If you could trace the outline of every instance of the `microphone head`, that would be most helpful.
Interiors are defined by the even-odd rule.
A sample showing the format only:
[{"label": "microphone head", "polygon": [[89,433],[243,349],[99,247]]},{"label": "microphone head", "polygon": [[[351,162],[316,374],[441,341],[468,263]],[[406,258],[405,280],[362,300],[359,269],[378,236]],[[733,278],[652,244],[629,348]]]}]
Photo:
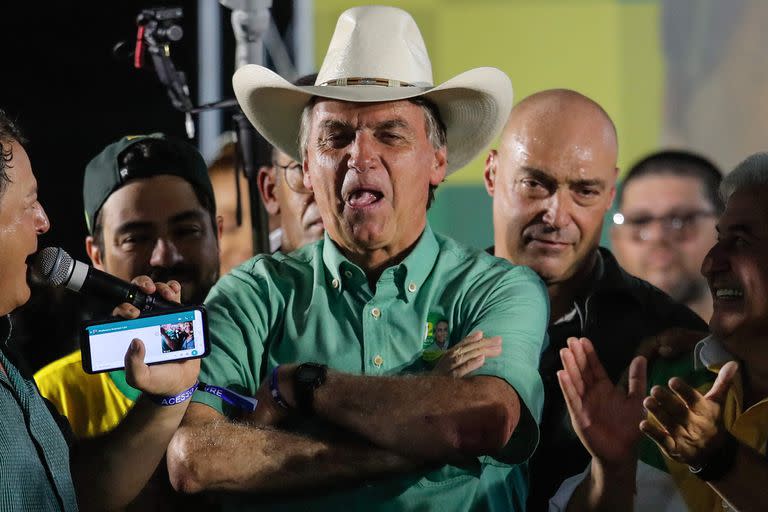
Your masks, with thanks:
[{"label": "microphone head", "polygon": [[60,286],[66,284],[72,272],[74,261],[68,253],[60,248],[50,247],[39,250],[32,262],[31,268],[37,278],[41,283],[52,286]]}]

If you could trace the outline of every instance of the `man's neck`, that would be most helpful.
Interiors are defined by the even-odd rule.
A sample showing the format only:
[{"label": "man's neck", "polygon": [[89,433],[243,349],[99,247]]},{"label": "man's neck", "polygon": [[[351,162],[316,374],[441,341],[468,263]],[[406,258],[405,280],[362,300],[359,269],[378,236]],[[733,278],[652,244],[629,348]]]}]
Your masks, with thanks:
[{"label": "man's neck", "polygon": [[547,284],[548,291],[550,302],[550,324],[559,319],[573,309],[573,304],[576,299],[588,285],[596,264],[598,255],[596,249],[592,254],[585,259],[584,263],[569,279],[562,281]]}]

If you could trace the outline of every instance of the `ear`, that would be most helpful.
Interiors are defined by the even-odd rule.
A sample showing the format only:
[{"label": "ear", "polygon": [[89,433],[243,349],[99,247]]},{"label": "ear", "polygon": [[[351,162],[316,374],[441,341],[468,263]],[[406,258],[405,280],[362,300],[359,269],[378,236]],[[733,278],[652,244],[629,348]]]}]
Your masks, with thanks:
[{"label": "ear", "polygon": [[273,216],[280,213],[280,206],[276,194],[276,169],[271,166],[261,166],[258,171],[257,176],[257,185],[264,207],[268,214]]},{"label": "ear", "polygon": [[223,216],[217,214],[216,219],[216,225],[217,241],[220,242],[222,237],[223,231]]},{"label": "ear", "polygon": [[94,240],[93,236],[88,235],[85,240],[86,251],[94,267],[100,270],[104,270],[103,255]]},{"label": "ear", "polygon": [[616,185],[618,177],[619,172],[619,168],[617,166],[614,170],[613,184],[610,191],[610,198],[606,211],[610,210],[610,209],[613,204],[615,198],[616,192]]},{"label": "ear", "polygon": [[489,151],[489,152],[485,162],[484,177],[484,183],[488,194],[492,197],[494,196],[497,167],[498,154],[497,150],[493,149]]},{"label": "ear", "polygon": [[447,167],[447,148],[444,146],[435,151],[435,159],[433,168],[430,172],[430,184],[437,187],[445,178]]},{"label": "ear", "polygon": [[303,182],[306,189],[311,191],[313,190],[311,181],[311,177],[309,171],[307,152],[305,151],[303,156],[304,156],[302,163],[303,177]]}]

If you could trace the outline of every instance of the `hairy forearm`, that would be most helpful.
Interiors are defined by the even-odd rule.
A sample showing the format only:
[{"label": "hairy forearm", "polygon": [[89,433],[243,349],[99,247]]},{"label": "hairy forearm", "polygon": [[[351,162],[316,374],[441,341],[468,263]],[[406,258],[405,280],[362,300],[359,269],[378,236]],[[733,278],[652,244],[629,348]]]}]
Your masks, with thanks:
[{"label": "hairy forearm", "polygon": [[633,511],[636,474],[636,461],[632,460],[625,464],[606,466],[593,458],[589,472],[574,492],[568,504],[567,512],[607,512],[620,510],[629,512]]},{"label": "hairy forearm", "polygon": [[100,437],[81,441],[73,449],[71,463],[73,478],[77,492],[81,510],[112,510],[122,508],[132,501],[144,487],[157,467],[187,408],[187,402],[178,405],[161,407],[141,397],[116,429]]},{"label": "hairy forearm", "polygon": [[762,455],[745,445],[740,443],[735,464],[725,477],[718,481],[708,483],[721,497],[732,505],[737,510],[745,512],[768,510],[768,494],[765,490],[768,483],[768,463]]},{"label": "hairy forearm", "polygon": [[505,381],[492,377],[478,377],[459,379],[437,376],[391,377],[369,377],[329,372],[326,381],[315,393],[315,410],[321,418],[354,432],[383,448],[429,460],[445,462],[462,460],[482,454],[495,454],[506,445],[519,419],[520,403],[516,393]]},{"label": "hairy forearm", "polygon": [[234,423],[220,416],[214,421],[186,423],[180,428],[169,447],[168,462],[172,485],[178,490],[187,493],[212,490],[258,492],[278,495],[283,493],[310,492],[317,489],[327,490],[334,486],[355,484],[395,474],[399,474],[423,467],[424,463],[376,447],[357,439],[317,439],[291,432],[245,423]]}]

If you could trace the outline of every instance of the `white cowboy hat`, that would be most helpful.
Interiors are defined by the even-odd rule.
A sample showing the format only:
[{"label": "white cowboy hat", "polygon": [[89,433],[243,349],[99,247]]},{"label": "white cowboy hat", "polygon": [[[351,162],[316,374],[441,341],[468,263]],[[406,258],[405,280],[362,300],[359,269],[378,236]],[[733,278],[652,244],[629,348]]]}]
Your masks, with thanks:
[{"label": "white cowboy hat", "polygon": [[297,161],[302,161],[298,138],[301,113],[312,96],[355,102],[381,102],[423,97],[436,105],[447,130],[448,173],[460,169],[489,144],[504,125],[511,109],[513,95],[511,81],[503,71],[489,67],[476,68],[460,74],[438,86],[433,85],[431,65],[421,33],[411,15],[400,9],[383,6],[363,6],[352,8],[341,14],[314,86],[295,86],[267,68],[256,65],[244,65],[232,77],[236,97],[245,114],[258,131],[272,144]]}]

